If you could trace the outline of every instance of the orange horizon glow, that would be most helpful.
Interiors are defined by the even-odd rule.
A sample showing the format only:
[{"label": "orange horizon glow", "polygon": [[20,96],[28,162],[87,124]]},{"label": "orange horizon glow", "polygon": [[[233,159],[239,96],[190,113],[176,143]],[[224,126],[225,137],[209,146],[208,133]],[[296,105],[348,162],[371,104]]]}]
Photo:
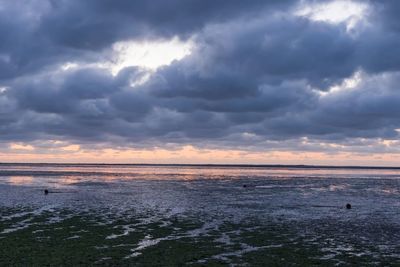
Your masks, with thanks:
[{"label": "orange horizon glow", "polygon": [[155,164],[281,164],[296,165],[300,164],[309,165],[330,165],[347,166],[351,165],[364,166],[389,166],[394,167],[399,166],[400,155],[395,153],[367,154],[344,152],[331,153],[319,152],[283,151],[267,151],[263,152],[257,151],[210,149],[201,149],[190,145],[186,145],[174,150],[170,150],[162,148],[150,149],[114,149],[110,148],[100,149],[86,149],[82,148],[78,145],[67,145],[56,150],[52,149],[47,151],[37,152],[29,145],[12,145],[10,150],[6,152],[0,152],[0,162],[11,163],[17,162],[22,163],[90,163]]}]

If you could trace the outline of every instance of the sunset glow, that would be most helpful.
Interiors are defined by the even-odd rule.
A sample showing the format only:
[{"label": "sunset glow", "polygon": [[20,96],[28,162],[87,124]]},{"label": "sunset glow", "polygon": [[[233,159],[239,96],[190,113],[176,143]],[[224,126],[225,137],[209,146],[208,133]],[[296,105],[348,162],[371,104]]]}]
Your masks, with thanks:
[{"label": "sunset glow", "polygon": [[[183,164],[285,164],[328,165],[332,164],[345,166],[348,165],[371,166],[375,165],[384,166],[396,166],[400,158],[399,153],[383,153],[372,156],[368,154],[362,153],[340,152],[328,153],[312,151],[307,152],[277,151],[256,152],[242,150],[214,149],[207,149],[197,148],[189,145],[172,150],[159,148],[145,149],[79,149],[79,145],[71,145],[54,150],[35,152],[32,148],[26,149],[26,146],[21,146],[8,153],[0,153],[0,161],[5,162],[22,162],[43,163],[47,162],[62,163],[130,163],[139,164],[143,163],[148,164],[176,164],[177,162]],[[382,143],[389,147],[394,144],[390,141],[385,141]]]}]

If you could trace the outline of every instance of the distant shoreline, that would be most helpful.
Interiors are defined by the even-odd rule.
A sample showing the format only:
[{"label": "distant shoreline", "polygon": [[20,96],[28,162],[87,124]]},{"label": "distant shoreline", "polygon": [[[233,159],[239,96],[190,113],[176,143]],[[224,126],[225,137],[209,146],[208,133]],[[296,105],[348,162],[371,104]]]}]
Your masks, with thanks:
[{"label": "distant shoreline", "polygon": [[200,167],[223,168],[276,168],[299,169],[376,169],[380,169],[384,170],[387,169],[391,169],[400,170],[400,166],[355,166],[347,165],[349,166],[331,165],[297,165],[275,164],[163,164],[141,163],[78,163],[18,163],[14,163],[0,162],[0,166],[54,166],[78,166],[82,167],[89,166],[126,166],[161,167]]}]

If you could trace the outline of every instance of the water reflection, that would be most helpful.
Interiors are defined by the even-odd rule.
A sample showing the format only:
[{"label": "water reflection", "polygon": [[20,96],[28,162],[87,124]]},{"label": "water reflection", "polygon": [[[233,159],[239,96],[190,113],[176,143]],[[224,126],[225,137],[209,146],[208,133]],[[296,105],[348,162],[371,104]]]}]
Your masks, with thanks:
[{"label": "water reflection", "polygon": [[34,183],[34,177],[32,176],[11,176],[7,178],[7,183],[14,185],[33,185]]},{"label": "water reflection", "polygon": [[268,177],[268,179],[277,179],[281,180],[285,179],[302,178],[325,178],[329,177],[342,178],[356,177],[359,178],[378,178],[383,176],[387,179],[398,179],[400,176],[400,169],[371,169],[309,168],[266,167],[244,167],[196,166],[155,166],[147,165],[143,166],[139,165],[103,165],[99,164],[83,165],[47,164],[2,164],[0,167],[0,176],[60,176],[64,177],[62,183],[66,184],[75,182],[76,177],[89,176],[92,178],[105,180],[134,179],[159,180],[179,180],[214,179],[242,179],[258,177]]}]

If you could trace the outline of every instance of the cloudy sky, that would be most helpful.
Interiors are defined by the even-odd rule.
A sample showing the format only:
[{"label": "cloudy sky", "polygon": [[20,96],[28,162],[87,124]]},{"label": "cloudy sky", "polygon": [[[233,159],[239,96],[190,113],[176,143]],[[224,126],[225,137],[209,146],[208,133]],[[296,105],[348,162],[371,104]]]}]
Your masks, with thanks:
[{"label": "cloudy sky", "polygon": [[400,165],[400,0],[335,1],[313,0],[216,0],[210,1],[196,0],[0,0],[0,161],[41,162],[254,163],[366,165]]}]

